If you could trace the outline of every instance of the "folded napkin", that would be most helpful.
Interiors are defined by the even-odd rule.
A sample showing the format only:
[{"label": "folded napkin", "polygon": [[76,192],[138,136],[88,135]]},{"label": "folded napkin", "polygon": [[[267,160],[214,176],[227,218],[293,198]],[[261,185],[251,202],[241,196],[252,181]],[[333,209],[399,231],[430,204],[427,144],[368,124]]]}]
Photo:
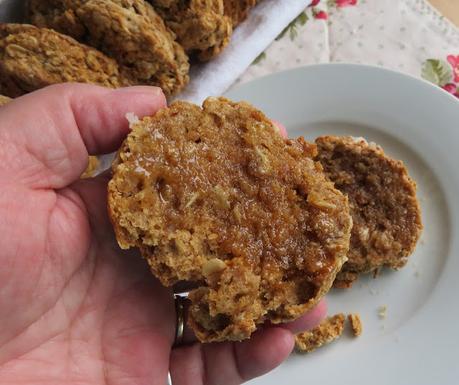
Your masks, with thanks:
[{"label": "folded napkin", "polygon": [[284,29],[296,16],[310,4],[312,0],[263,0],[250,13],[248,18],[235,29],[230,43],[222,53],[210,62],[193,67],[190,74],[191,81],[187,88],[175,98],[200,103],[208,96],[223,94],[258,56]]}]

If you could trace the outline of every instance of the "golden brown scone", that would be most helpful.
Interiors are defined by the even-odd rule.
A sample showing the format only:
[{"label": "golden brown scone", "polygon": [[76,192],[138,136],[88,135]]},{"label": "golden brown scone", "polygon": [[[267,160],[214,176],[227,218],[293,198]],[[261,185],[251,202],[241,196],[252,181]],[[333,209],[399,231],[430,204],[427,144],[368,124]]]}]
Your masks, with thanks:
[{"label": "golden brown scone", "polygon": [[86,169],[82,175],[81,176],[82,179],[89,178],[95,176],[95,173],[100,164],[100,162],[97,156],[89,156],[88,163],[88,165]]},{"label": "golden brown scone", "polygon": [[11,97],[15,97],[55,83],[68,82],[79,82],[92,83],[108,87],[118,87],[127,83],[119,73],[116,62],[94,49],[78,43],[73,39],[48,29],[41,29],[30,25],[18,24],[0,24],[0,92]]},{"label": "golden brown scone", "polygon": [[148,2],[141,0],[28,0],[28,16],[33,23],[39,26],[46,26],[70,35],[81,41],[99,49],[109,56],[115,59],[123,69],[123,73],[135,84],[155,85],[161,87],[167,95],[171,95],[179,91],[187,84],[189,68],[188,58],[183,49],[174,39],[173,33],[166,28],[163,21]]},{"label": "golden brown scone", "polygon": [[359,314],[349,314],[348,316],[348,320],[351,326],[352,331],[355,337],[357,337],[361,335],[363,329],[361,320]]},{"label": "golden brown scone", "polygon": [[109,210],[119,244],[122,248],[139,247],[154,273],[164,285],[171,285],[181,280],[192,281],[201,286],[190,293],[190,322],[198,338],[203,341],[241,340],[250,336],[257,326],[267,320],[277,323],[296,318],[315,305],[329,289],[336,273],[346,259],[351,223],[346,197],[336,190],[323,174],[321,166],[312,160],[316,152],[315,146],[303,140],[283,140],[271,122],[262,113],[246,103],[235,103],[223,98],[208,98],[201,107],[185,102],[177,102],[136,124],[122,146],[113,167],[113,177],[109,184]]},{"label": "golden brown scone", "polygon": [[1,95],[0,96],[0,106],[4,105],[11,101],[12,99],[8,97]]},{"label": "golden brown scone", "polygon": [[324,345],[329,344],[342,335],[345,323],[345,315],[341,313],[324,320],[316,327],[311,330],[297,334],[295,337],[295,347],[298,353],[309,353]]},{"label": "golden brown scone", "polygon": [[335,182],[335,187],[348,196],[353,220],[351,244],[347,262],[336,278],[335,287],[350,287],[359,274],[373,271],[384,266],[399,269],[405,265],[408,257],[414,250],[422,229],[420,208],[416,196],[416,184],[409,176],[403,163],[389,158],[380,147],[365,140],[351,137],[324,136],[316,140],[319,153],[317,157],[331,181]]},{"label": "golden brown scone", "polygon": [[25,0],[26,17],[27,21],[36,26],[43,28],[50,28],[70,36],[79,41],[83,40],[86,34],[86,28],[81,22],[76,13],[76,9],[82,5],[87,0]]},{"label": "golden brown scone", "polygon": [[225,14],[229,16],[232,20],[233,26],[235,27],[243,21],[245,20],[250,10],[256,5],[259,0],[223,0],[224,4]]},{"label": "golden brown scone", "polygon": [[229,43],[232,32],[232,24],[231,19],[224,14],[223,0],[193,0],[185,2],[181,0],[150,0],[155,9],[165,21],[168,27],[175,32],[178,41],[184,48],[188,55],[201,61],[206,61],[214,57],[223,50],[225,46]]}]

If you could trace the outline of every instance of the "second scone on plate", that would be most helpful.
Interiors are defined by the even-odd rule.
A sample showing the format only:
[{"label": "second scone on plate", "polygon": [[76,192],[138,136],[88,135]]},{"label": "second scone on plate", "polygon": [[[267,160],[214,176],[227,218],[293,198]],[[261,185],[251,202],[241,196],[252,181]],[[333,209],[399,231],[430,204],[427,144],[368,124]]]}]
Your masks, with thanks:
[{"label": "second scone on plate", "polygon": [[149,264],[154,275],[168,286],[182,280],[195,282],[199,287],[190,292],[190,323],[199,339],[203,342],[246,339],[266,320],[277,323],[294,319],[313,307],[329,289],[346,259],[352,223],[347,198],[326,178],[320,165],[312,159],[317,153],[316,146],[301,139],[289,140],[282,138],[269,119],[248,103],[235,103],[223,98],[208,98],[201,107],[185,102],[178,102],[132,125],[132,130],[124,142],[113,165],[113,177],[109,184],[109,210],[119,244],[123,248],[138,247]]}]

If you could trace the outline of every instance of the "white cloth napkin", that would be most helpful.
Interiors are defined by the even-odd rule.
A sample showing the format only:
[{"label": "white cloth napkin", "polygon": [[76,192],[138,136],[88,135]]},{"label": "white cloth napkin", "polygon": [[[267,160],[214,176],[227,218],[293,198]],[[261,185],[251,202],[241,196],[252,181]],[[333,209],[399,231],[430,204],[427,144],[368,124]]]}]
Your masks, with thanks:
[{"label": "white cloth napkin", "polygon": [[188,100],[199,104],[207,97],[224,93],[258,56],[282,31],[302,10],[310,4],[312,0],[264,0],[253,9],[246,20],[240,25],[235,30],[230,43],[222,53],[210,62],[192,68],[190,76],[191,80],[185,91],[178,95],[175,99]]}]

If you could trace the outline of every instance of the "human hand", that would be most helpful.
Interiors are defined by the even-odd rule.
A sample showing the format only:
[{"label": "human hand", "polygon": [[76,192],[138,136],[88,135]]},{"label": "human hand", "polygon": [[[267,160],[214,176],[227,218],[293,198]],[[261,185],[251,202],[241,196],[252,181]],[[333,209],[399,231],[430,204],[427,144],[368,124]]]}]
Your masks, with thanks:
[{"label": "human hand", "polygon": [[170,368],[174,385],[197,384],[237,384],[271,370],[288,356],[293,346],[293,333],[313,326],[324,316],[325,308],[323,304],[304,317],[290,324],[263,327],[249,340],[239,343],[193,344],[172,349],[176,320],[172,290],[164,287],[151,275],[146,264],[135,252],[123,252],[118,247],[107,215],[106,198],[107,174],[84,180],[78,179],[86,166],[88,154],[97,155],[116,150],[128,132],[127,111],[140,116],[151,115],[166,104],[160,89],[149,87],[134,87],[115,91],[88,85],[54,85],[23,97],[0,108],[0,255],[0,381],[4,385],[25,384],[164,385]]}]

